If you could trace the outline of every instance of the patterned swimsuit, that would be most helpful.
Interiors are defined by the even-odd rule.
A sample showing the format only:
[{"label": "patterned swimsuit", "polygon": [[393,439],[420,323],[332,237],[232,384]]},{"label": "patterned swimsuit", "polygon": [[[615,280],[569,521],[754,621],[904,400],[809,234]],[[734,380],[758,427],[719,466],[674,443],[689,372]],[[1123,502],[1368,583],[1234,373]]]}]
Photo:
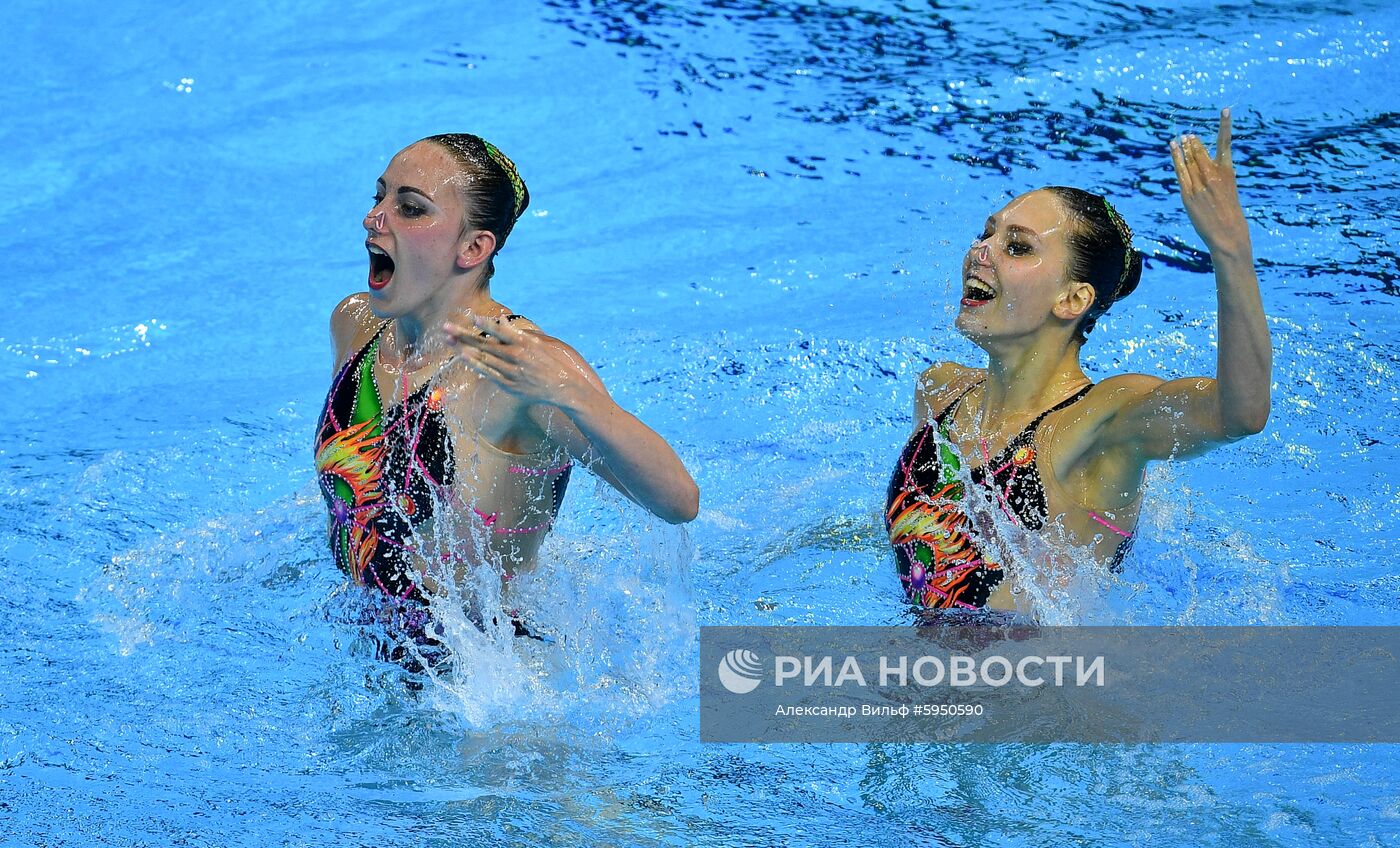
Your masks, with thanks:
[{"label": "patterned swimsuit", "polygon": [[[963,397],[982,382],[978,381],[961,392],[943,412],[914,432],[902,452],[887,489],[886,525],[902,583],[911,601],[927,608],[981,609],[1005,574],[1001,565],[987,559],[970,534],[971,522],[963,507],[966,497],[959,459],[946,425]],[[986,491],[1012,523],[1031,531],[1043,529],[1048,516],[1045,492],[1037,469],[1034,436],[1043,418],[1078,401],[1090,391],[1092,384],[1037,416],[997,456],[983,455],[984,464],[971,470],[968,476],[973,486]],[[1126,552],[1126,544],[1120,544],[1115,562]]]},{"label": "patterned swimsuit", "polygon": [[477,449],[495,454],[507,473],[546,493],[545,504],[527,526],[512,526],[496,512],[485,512],[476,504],[464,505],[452,487],[459,476],[447,422],[441,408],[445,393],[430,380],[410,394],[406,373],[398,402],[383,407],[373,374],[386,324],[345,363],[330,388],[316,433],[316,471],[330,516],[330,548],[339,568],[361,585],[376,586],[393,598],[426,601],[413,578],[413,560],[417,550],[413,532],[445,505],[473,512],[492,535],[522,535],[549,529],[564,497],[572,462],[548,450],[534,455],[510,455],[477,438]]},{"label": "patterned swimsuit", "polygon": [[442,416],[442,389],[430,388],[431,380],[409,395],[405,384],[403,399],[387,408],[382,406],[374,374],[385,324],[344,366],[333,381],[318,427],[316,463],[320,488],[331,516],[330,545],[337,565],[358,583],[375,586],[393,597],[424,600],[410,576],[413,529],[432,518],[437,495],[452,486],[455,468],[452,442]]}]

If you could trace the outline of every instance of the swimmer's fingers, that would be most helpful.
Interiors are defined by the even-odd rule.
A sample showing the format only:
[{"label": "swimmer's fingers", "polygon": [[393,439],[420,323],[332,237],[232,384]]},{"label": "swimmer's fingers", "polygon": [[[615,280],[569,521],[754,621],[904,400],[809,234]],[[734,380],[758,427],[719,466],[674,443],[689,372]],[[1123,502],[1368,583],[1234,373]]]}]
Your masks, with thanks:
[{"label": "swimmer's fingers", "polygon": [[507,345],[467,330],[467,335],[454,337],[460,342],[458,349],[461,360],[470,367],[509,388],[513,377],[523,370],[519,347],[512,345]]},{"label": "swimmer's fingers", "polygon": [[1224,145],[1219,160],[1213,160],[1203,142],[1195,135],[1182,136],[1172,142],[1173,163],[1180,181],[1182,202],[1193,226],[1213,255],[1242,257],[1251,255],[1248,225],[1240,202],[1234,173],[1228,158],[1228,127],[1222,127],[1221,141]]},{"label": "swimmer's fingers", "polygon": [[1195,175],[1202,186],[1220,175],[1220,166],[1210,155],[1209,151],[1199,136],[1192,135],[1188,139],[1188,160],[1194,167]]},{"label": "swimmer's fingers", "polygon": [[522,356],[518,348],[494,342],[482,342],[469,352],[467,359],[468,363],[474,366],[478,363],[488,366],[501,374],[519,374],[523,369]]},{"label": "swimmer's fingers", "polygon": [[1180,139],[1173,139],[1168,143],[1175,172],[1183,195],[1190,193],[1193,189],[1188,165],[1185,159],[1185,154]]},{"label": "swimmer's fingers", "polygon": [[476,315],[470,316],[472,325],[475,329],[484,334],[492,340],[507,345],[516,343],[524,336],[524,331],[514,326],[504,317],[489,318]]},{"label": "swimmer's fingers", "polygon": [[1231,151],[1232,131],[1231,114],[1228,107],[1221,110],[1221,118],[1217,141],[1217,164],[1225,168],[1232,168],[1232,155]]},{"label": "swimmer's fingers", "polygon": [[481,354],[475,354],[464,358],[470,368],[508,391],[513,389],[513,381],[507,372],[498,363],[491,361],[487,355]]},{"label": "swimmer's fingers", "polygon": [[509,336],[494,336],[487,332],[477,329],[475,325],[465,327],[449,322],[443,324],[443,330],[451,341],[465,354],[495,354],[516,344],[514,339],[507,340]]},{"label": "swimmer's fingers", "polygon": [[1184,171],[1188,179],[1188,184],[1182,185],[1185,192],[1198,192],[1204,190],[1211,190],[1215,184],[1228,174],[1211,157],[1208,150],[1198,136],[1193,134],[1184,136],[1180,139],[1178,146],[1181,155]]},{"label": "swimmer's fingers", "polygon": [[447,322],[441,327],[453,344],[464,345],[474,349],[479,349],[490,342],[489,337],[474,329],[467,328],[451,322]]},{"label": "swimmer's fingers", "polygon": [[508,327],[501,327],[502,332],[509,341],[467,330],[465,335],[452,334],[460,343],[458,350],[462,361],[470,368],[496,384],[509,394],[530,402],[554,403],[560,387],[570,380],[566,362],[553,348],[548,339],[536,333],[528,333]]},{"label": "swimmer's fingers", "polygon": [[505,386],[504,375],[521,370],[518,360],[514,354],[516,347],[504,344],[488,335],[447,322],[443,327],[457,347],[460,359],[471,368]]},{"label": "swimmer's fingers", "polygon": [[443,330],[453,341],[480,350],[496,346],[517,344],[523,337],[523,331],[512,326],[503,318],[484,318],[473,315],[470,319],[470,325],[465,327],[449,321],[443,324]]}]

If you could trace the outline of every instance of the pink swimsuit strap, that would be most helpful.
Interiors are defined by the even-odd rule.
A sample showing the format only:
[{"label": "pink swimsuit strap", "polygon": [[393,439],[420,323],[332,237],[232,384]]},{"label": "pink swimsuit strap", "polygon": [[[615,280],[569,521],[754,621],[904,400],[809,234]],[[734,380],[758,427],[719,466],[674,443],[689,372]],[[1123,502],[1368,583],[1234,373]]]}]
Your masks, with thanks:
[{"label": "pink swimsuit strap", "polygon": [[1096,512],[1090,511],[1088,514],[1093,520],[1117,534],[1126,539],[1131,538],[1133,534],[1125,531],[1099,516]]},{"label": "pink swimsuit strap", "polygon": [[519,535],[531,533],[547,529],[552,526],[553,518],[532,527],[520,527],[508,528],[495,526],[500,514],[499,512],[493,513],[487,513],[473,506],[472,511],[476,514],[493,533],[501,535]]}]

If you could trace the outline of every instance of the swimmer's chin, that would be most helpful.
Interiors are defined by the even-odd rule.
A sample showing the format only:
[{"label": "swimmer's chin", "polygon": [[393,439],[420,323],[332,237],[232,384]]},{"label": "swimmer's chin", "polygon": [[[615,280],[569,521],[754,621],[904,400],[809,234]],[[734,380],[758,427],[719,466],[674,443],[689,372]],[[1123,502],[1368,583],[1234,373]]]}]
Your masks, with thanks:
[{"label": "swimmer's chin", "polygon": [[974,342],[987,335],[987,327],[982,323],[977,321],[977,317],[968,308],[962,307],[954,320],[954,329],[967,339]]},{"label": "swimmer's chin", "polygon": [[398,316],[390,310],[379,292],[371,291],[367,303],[368,307],[375,318],[381,320],[396,318]]}]

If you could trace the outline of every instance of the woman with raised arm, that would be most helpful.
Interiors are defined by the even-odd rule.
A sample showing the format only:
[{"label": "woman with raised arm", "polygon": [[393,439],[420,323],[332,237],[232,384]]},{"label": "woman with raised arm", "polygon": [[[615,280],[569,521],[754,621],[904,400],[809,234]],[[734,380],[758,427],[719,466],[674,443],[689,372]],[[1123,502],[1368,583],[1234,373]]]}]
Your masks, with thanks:
[{"label": "woman with raised arm", "polygon": [[[408,612],[407,630],[426,620],[426,600],[465,580],[482,566],[498,568],[505,579],[531,567],[559,508],[574,461],[582,463],[650,512],[671,523],[690,521],[698,511],[698,488],[666,441],[615,403],[580,354],[493,299],[490,286],[496,256],[528,204],[529,194],[513,163],[494,146],[473,134],[447,134],[424,139],[396,154],[378,181],[373,205],[364,219],[369,267],[366,291],[352,294],[337,306],[330,321],[337,368],[318,427],[315,464],[330,517],[330,542],[336,563],[357,582],[382,590]],[[494,612],[473,609],[470,614],[494,618]]]},{"label": "woman with raised arm", "polygon": [[1080,367],[1080,348],[1099,317],[1138,286],[1143,261],[1132,245],[1132,231],[1106,199],[1078,189],[1048,186],[1017,197],[990,217],[962,261],[963,288],[956,328],[988,354],[985,368],[938,362],[922,374],[916,387],[915,429],[900,457],[887,490],[886,525],[909,600],[926,609],[1026,609],[1026,569],[997,552],[1022,548],[1006,536],[1031,533],[1056,553],[1085,548],[1099,563],[1117,569],[1138,520],[1146,469],[1149,461],[1191,457],[1264,429],[1270,409],[1271,349],[1246,220],[1239,200],[1230,151],[1230,110],[1222,111],[1215,159],[1194,134],[1173,139],[1169,146],[1187,215],[1210,252],[1217,282],[1219,326],[1216,376],[1165,380],[1145,374],[1123,374],[1093,383]]}]

